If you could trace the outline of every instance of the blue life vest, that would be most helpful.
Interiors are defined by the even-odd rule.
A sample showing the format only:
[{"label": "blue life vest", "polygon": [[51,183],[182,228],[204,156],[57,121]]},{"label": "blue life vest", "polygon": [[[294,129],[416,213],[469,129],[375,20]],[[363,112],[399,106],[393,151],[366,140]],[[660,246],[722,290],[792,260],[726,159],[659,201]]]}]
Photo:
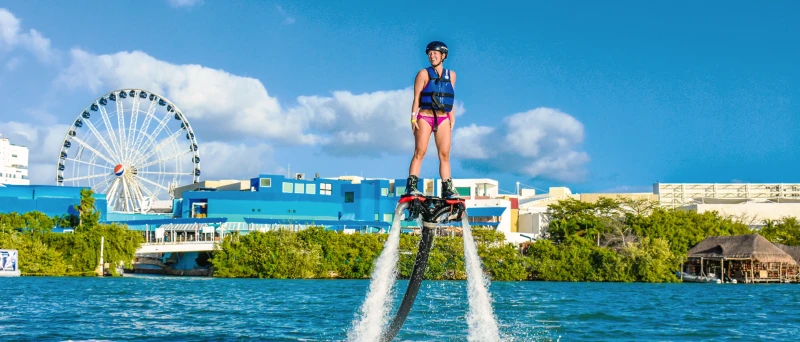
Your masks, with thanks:
[{"label": "blue life vest", "polygon": [[430,80],[422,90],[420,94],[419,105],[419,109],[428,109],[448,112],[451,112],[454,102],[454,90],[450,78],[450,72],[447,68],[443,70],[441,79],[433,67],[425,68],[428,72]]}]

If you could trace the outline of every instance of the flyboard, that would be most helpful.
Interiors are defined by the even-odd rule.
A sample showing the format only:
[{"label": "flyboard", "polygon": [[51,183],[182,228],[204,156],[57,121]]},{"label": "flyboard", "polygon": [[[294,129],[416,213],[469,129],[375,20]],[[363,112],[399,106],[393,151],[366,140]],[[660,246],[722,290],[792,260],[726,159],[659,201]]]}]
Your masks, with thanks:
[{"label": "flyboard", "polygon": [[394,318],[382,336],[381,341],[387,342],[393,340],[402,326],[414,302],[420,286],[427,263],[430,251],[437,226],[441,223],[452,222],[461,222],[462,216],[467,214],[464,199],[448,199],[439,197],[427,196],[404,195],[399,199],[398,206],[405,206],[409,213],[405,220],[413,220],[422,219],[422,232],[411,276],[401,304]]}]

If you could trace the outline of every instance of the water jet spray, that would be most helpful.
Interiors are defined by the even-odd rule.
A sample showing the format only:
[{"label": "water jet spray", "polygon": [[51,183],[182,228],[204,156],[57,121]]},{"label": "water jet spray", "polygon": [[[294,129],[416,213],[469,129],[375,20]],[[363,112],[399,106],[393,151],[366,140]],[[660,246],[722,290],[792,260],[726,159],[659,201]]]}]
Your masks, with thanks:
[{"label": "water jet spray", "polygon": [[415,300],[423,277],[436,228],[440,223],[461,221],[465,212],[465,203],[463,199],[445,199],[437,197],[405,195],[400,198],[398,206],[407,205],[409,213],[407,220],[422,219],[422,232],[417,254],[408,286],[400,306],[392,322],[384,332],[381,341],[387,342],[393,340],[402,326]]}]

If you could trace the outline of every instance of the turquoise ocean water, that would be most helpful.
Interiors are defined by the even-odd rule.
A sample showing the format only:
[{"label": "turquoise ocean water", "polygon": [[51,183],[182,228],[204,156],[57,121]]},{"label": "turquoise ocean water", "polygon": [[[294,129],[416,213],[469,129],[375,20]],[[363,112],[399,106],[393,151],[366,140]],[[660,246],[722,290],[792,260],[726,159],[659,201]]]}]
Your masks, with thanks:
[{"label": "turquoise ocean water", "polygon": [[[282,341],[340,341],[344,339],[366,294],[369,280],[283,280],[225,279],[153,276],[113,278],[59,278],[37,277],[0,278],[0,341],[90,340],[137,341],[226,341],[255,340]],[[493,282],[490,289],[498,322],[506,341],[791,341],[800,339],[800,284],[652,284],[513,282]],[[465,281],[424,281],[410,316],[396,339],[406,341],[465,341],[467,334],[465,315],[468,309]],[[402,297],[407,282],[400,280],[396,285],[395,309]]]}]

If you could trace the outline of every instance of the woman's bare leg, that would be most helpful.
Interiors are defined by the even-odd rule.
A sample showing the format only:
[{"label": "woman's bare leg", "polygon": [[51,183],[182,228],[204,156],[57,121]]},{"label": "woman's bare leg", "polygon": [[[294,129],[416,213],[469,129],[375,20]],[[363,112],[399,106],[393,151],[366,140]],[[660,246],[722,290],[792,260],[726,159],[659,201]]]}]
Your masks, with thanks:
[{"label": "woman's bare leg", "polygon": [[432,128],[427,121],[420,119],[418,122],[418,129],[414,131],[415,141],[415,148],[413,157],[412,157],[409,169],[409,175],[419,176],[421,166],[429,144]]},{"label": "woman's bare leg", "polygon": [[451,178],[450,154],[452,133],[449,118],[439,123],[437,131],[435,134],[435,141],[439,158],[439,171],[441,179],[444,180]]}]

